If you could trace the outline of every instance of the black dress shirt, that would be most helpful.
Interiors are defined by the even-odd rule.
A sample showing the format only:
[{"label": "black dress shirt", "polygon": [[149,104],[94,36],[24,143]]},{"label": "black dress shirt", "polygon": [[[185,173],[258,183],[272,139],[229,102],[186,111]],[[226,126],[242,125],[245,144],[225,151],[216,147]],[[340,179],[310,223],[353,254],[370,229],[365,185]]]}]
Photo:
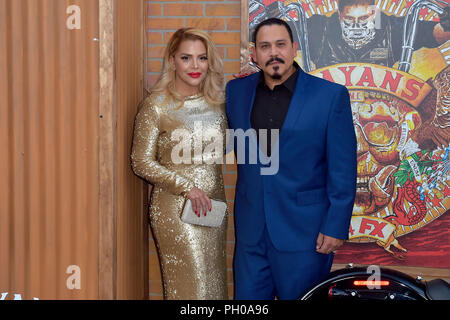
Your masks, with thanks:
[{"label": "black dress shirt", "polygon": [[262,70],[256,90],[254,103],[251,114],[251,125],[254,130],[255,128],[259,145],[259,129],[267,129],[267,155],[270,156],[271,152],[271,129],[278,129],[280,133],[289,108],[290,101],[295,90],[297,78],[298,78],[299,70],[298,64],[294,63],[296,70],[292,75],[281,84],[275,86],[272,91],[266,84]]}]

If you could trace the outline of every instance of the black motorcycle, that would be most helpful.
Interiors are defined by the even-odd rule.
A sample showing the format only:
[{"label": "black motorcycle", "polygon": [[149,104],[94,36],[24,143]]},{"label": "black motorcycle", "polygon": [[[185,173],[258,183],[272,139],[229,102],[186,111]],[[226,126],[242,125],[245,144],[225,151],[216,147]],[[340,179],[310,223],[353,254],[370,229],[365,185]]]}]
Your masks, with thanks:
[{"label": "black motorcycle", "polygon": [[331,273],[327,279],[313,288],[299,299],[313,301],[322,300],[420,300],[450,300],[450,286],[445,280],[437,279],[425,281],[420,277],[414,278],[404,273],[390,269],[378,267],[379,274],[374,281],[372,276],[368,274],[367,268],[359,267],[354,267],[350,264],[348,268],[337,270]]}]

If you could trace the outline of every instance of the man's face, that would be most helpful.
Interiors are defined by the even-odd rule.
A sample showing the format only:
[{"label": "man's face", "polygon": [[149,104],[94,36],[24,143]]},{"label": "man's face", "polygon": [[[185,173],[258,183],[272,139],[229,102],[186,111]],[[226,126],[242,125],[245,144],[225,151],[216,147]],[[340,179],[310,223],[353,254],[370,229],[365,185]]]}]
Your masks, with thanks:
[{"label": "man's face", "polygon": [[291,69],[295,58],[297,54],[297,44],[291,42],[288,32],[284,26],[280,25],[268,25],[260,28],[255,41],[255,52],[254,59],[255,61],[267,76],[275,80],[285,80]]}]

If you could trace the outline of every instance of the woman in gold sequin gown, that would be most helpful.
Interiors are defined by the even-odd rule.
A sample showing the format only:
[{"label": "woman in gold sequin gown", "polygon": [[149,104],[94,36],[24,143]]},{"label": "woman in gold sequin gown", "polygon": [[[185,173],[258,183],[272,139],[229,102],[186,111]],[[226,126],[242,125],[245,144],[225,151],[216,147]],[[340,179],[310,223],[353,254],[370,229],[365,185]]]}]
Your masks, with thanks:
[{"label": "woman in gold sequin gown", "polygon": [[[159,256],[161,266],[165,299],[227,299],[226,258],[226,240],[227,218],[225,217],[220,227],[206,227],[188,224],[181,221],[180,214],[186,198],[190,199],[198,215],[208,214],[211,205],[210,199],[226,201],[222,175],[223,143],[227,126],[227,121],[224,109],[223,86],[223,70],[222,63],[210,38],[206,33],[192,28],[185,28],[177,31],[169,42],[165,52],[163,71],[160,78],[147,98],[142,102],[136,118],[132,154],[132,166],[135,173],[153,185],[150,213],[150,221]],[[221,148],[206,148],[205,146],[213,142]],[[205,132],[214,133],[205,138]]]}]

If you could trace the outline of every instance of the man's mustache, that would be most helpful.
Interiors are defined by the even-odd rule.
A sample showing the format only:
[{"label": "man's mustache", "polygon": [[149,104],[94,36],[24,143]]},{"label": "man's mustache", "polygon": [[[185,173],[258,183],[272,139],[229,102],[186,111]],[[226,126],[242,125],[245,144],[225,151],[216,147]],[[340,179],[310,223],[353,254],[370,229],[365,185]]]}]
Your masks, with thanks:
[{"label": "man's mustache", "polygon": [[271,63],[275,61],[279,62],[284,64],[286,62],[282,59],[277,57],[273,57],[267,61],[265,65],[266,66],[267,66]]}]

